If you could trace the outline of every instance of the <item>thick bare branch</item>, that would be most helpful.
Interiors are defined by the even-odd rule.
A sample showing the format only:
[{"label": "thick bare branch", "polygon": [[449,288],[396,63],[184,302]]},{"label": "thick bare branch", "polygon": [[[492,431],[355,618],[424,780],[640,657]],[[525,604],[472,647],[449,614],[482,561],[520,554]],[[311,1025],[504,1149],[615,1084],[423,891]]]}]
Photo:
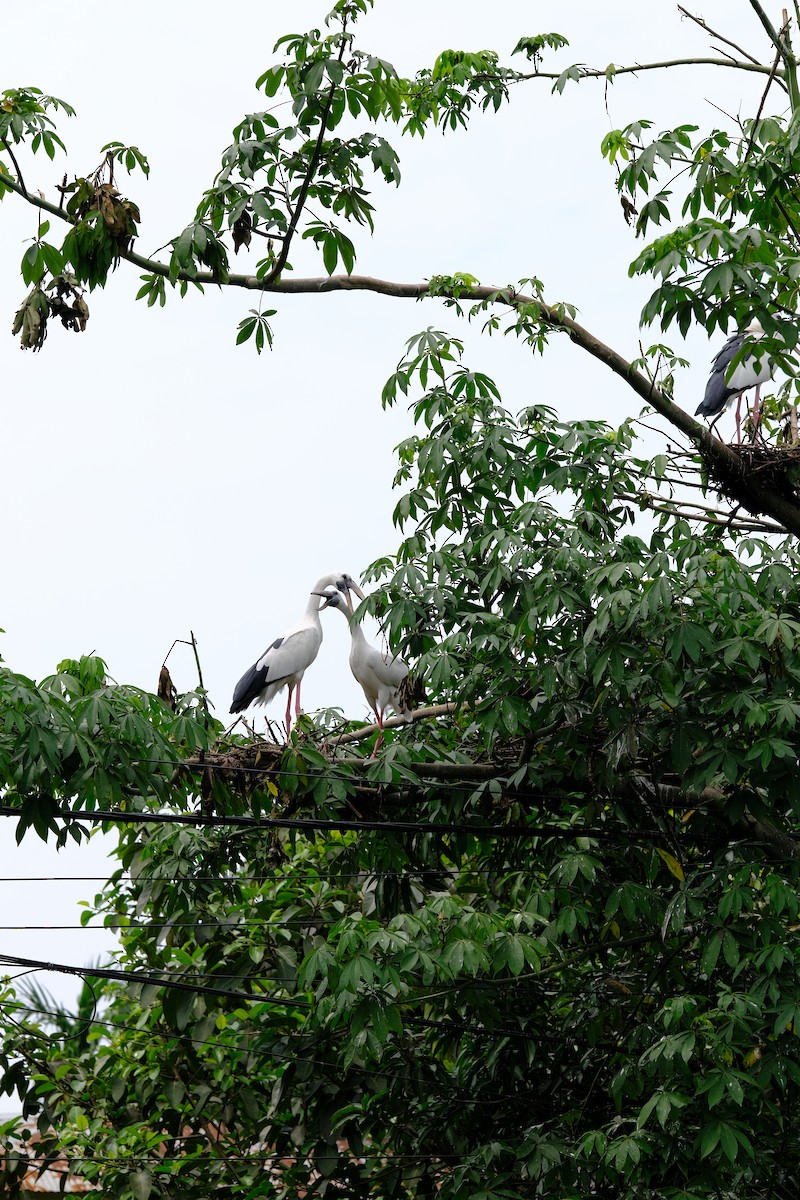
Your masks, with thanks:
[{"label": "thick bare branch", "polygon": [[750,0],[751,6],[758,17],[764,29],[778,51],[787,68],[791,70],[794,65],[794,60],[781,33],[775,29],[759,0]]},{"label": "thick bare branch", "polygon": [[792,108],[795,113],[800,103],[800,98],[798,94],[797,65],[789,40],[788,17],[779,32],[773,26],[759,0],[750,0],[750,4],[779,54],[784,64],[784,74],[788,88]]},{"label": "thick bare branch", "polygon": [[[582,325],[545,304],[538,297],[517,292],[513,287],[478,286],[458,289],[461,301],[498,303],[512,310],[526,306],[537,308],[540,320],[554,332],[564,332],[578,346],[624,380],[638,396],[690,439],[701,451],[712,474],[724,478],[727,492],[755,517],[765,512],[793,535],[800,536],[800,509],[791,501],[744,472],[740,457],[679,406],[650,379],[632,366],[631,362],[603,342]],[[254,275],[232,274],[226,280],[227,285],[274,294],[319,294],[338,291],[367,291],[400,299],[419,299],[431,296],[428,282],[405,283],[361,275],[336,275],[317,277],[276,279],[270,284]],[[71,223],[65,210],[34,195],[24,193],[21,186],[5,176],[4,183],[33,205]],[[168,265],[127,250],[119,255],[147,272],[170,277]],[[220,278],[207,270],[194,273],[181,271],[176,279],[219,286]]]},{"label": "thick bare branch", "polygon": [[[745,830],[750,837],[771,847],[777,859],[796,860],[800,859],[800,844],[796,838],[771,823],[757,818],[747,811],[735,824]],[[700,793],[684,792],[676,786],[658,784],[656,790],[663,803],[672,806],[683,806],[687,803],[707,804],[724,815],[729,800],[728,795],[722,790],[713,786],[706,787]],[[639,777],[633,777],[634,784],[639,784]]]},{"label": "thick bare branch", "polygon": [[[708,65],[747,71],[769,75],[770,67],[763,64],[730,58],[695,57],[691,58],[667,60],[615,67],[613,72],[614,76],[624,74],[636,74],[646,71]],[[521,80],[536,79],[546,79],[557,80],[561,78],[562,72],[553,72],[536,71],[519,75]],[[608,79],[607,69],[581,68],[579,79],[587,78]],[[782,79],[785,73],[778,71],[778,77]]]}]

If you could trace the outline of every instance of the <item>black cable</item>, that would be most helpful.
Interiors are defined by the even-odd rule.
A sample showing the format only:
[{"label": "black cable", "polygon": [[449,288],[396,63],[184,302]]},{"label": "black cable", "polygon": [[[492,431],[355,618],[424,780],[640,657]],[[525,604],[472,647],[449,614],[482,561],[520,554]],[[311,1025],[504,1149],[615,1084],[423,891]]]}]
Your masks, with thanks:
[{"label": "black cable", "polygon": [[[277,1149],[269,1156],[259,1153],[235,1153],[225,1150],[222,1158],[219,1153],[188,1153],[180,1157],[168,1155],[150,1158],[144,1153],[137,1156],[132,1154],[109,1157],[93,1155],[80,1152],[72,1153],[72,1147],[61,1147],[60,1151],[64,1156],[67,1172],[60,1172],[75,1176],[80,1174],[80,1163],[143,1167],[155,1170],[162,1165],[178,1164],[184,1167],[210,1163],[223,1166],[225,1162],[256,1163],[277,1168],[290,1162],[307,1164],[310,1172],[315,1170],[313,1162],[306,1156],[290,1156]],[[396,1153],[389,1148],[377,1149],[358,1155],[352,1151],[350,1161],[364,1164],[367,1159],[385,1157],[388,1163],[400,1161],[416,1163],[447,1162],[449,1171],[453,1169],[451,1164],[470,1165],[473,1160],[464,1161],[462,1155],[433,1152],[429,1154],[411,1153]],[[58,1171],[58,1165],[49,1169]]]},{"label": "black cable", "polygon": [[[137,875],[110,873],[116,876],[117,881],[183,883],[217,882],[221,884],[253,882],[257,883],[278,882],[285,879],[354,879],[360,876],[370,879],[408,877],[414,878],[427,875],[447,875],[455,880],[458,874],[480,875],[492,873],[494,868],[470,867],[466,873],[462,868],[433,866],[414,868],[405,867],[394,870],[373,871],[357,866],[347,871],[322,871],[311,867],[303,871],[284,871],[278,863],[274,872],[268,875],[215,875],[147,876],[142,873]],[[109,883],[110,875],[97,876],[36,876],[0,877],[0,883],[38,882],[92,882]]]},{"label": "black cable", "polygon": [[[209,816],[199,813],[170,814],[134,812],[112,809],[91,811],[58,809],[49,815],[67,820],[89,820],[97,823],[160,824],[174,824],[198,827],[231,827],[254,829],[284,829],[356,832],[361,831],[401,833],[430,833],[467,834],[500,837],[564,837],[571,840],[580,837],[608,838],[611,831],[604,827],[483,825],[458,823],[402,822],[363,820],[326,820],[315,818],[255,818],[240,816]],[[628,842],[645,845],[654,839],[664,840],[665,830],[636,830],[622,827],[615,836]],[[0,805],[0,816],[22,817],[23,809]],[[716,836],[692,833],[694,839]]]},{"label": "black cable", "polygon": [[0,965],[75,975],[81,978],[87,976],[145,985],[149,984],[172,989],[247,1001],[253,1003],[264,1003],[279,1007],[301,1008],[307,1011],[310,1007],[308,1002],[291,999],[278,999],[265,995],[219,988],[135,972],[93,967],[80,968],[66,964],[52,963],[0,954]]},{"label": "black cable", "polygon": [[[80,968],[63,964],[49,963],[0,954],[0,964],[24,967],[26,973],[39,970],[75,975],[81,978],[104,978],[145,985],[150,984],[161,987],[244,1000],[254,1003],[313,1011],[310,1002],[293,999],[276,999],[256,993],[241,992],[147,975],[140,973],[92,967]],[[403,1019],[404,1024],[428,1028],[439,1028],[446,1032],[461,1032],[483,1037],[509,1037],[526,1041],[555,1041],[561,1043],[574,1041],[573,1037],[563,1037],[546,1033],[526,1033],[522,1030],[490,1028],[454,1021],[449,1018],[438,1020],[405,1015]],[[426,1003],[430,996],[418,997],[419,1002]],[[400,1001],[397,1006],[404,1007],[410,1001]],[[200,980],[208,976],[195,976]]]},{"label": "black cable", "polygon": [[94,925],[90,924],[56,924],[0,925],[0,932],[41,931],[94,931],[135,932],[153,929],[161,929],[168,930],[189,928],[213,933],[220,929],[233,930],[239,929],[260,928],[268,931],[283,928],[305,929],[310,925],[339,921],[340,917],[331,917],[310,915],[306,918],[281,919],[271,924],[268,918],[256,920],[228,921],[174,921],[168,918],[158,921],[123,924]]},{"label": "black cable", "polygon": [[[65,1016],[69,1019],[133,1035],[148,1035],[148,1041],[171,1042],[181,1042],[196,1046],[222,1050],[229,1054],[236,1047],[227,1042],[197,1038],[170,1030],[150,1030],[133,1025],[110,1021],[96,1016],[86,1019],[81,1018],[76,1014],[66,1014],[22,1004],[18,1001],[0,1000],[0,1010],[5,1009],[12,1013],[58,1018]],[[301,1060],[305,1064],[310,1063],[330,1070],[341,1076],[342,1068],[341,1061],[333,1062],[304,1054],[302,1047],[288,1047],[284,1050],[274,1046],[261,1050],[248,1044],[245,1049],[248,1056],[262,1057],[268,1060],[289,1061]],[[489,1093],[481,1096],[459,1096],[459,1103],[466,1105],[496,1104],[514,1099],[518,1094],[511,1097],[506,1093]],[[345,1071],[367,1075],[371,1080],[375,1074],[375,1068],[350,1063]],[[459,1088],[458,1081],[449,1074],[442,1078],[428,1081],[452,1089]],[[407,1077],[395,1071],[387,1071],[382,1065],[379,1072],[382,1078],[403,1082]],[[308,1034],[301,1029],[283,1034],[291,1039],[308,1038]],[[175,1080],[172,1072],[162,1072],[161,1077],[170,1081]],[[72,1038],[74,1034],[64,1034],[65,1040]],[[436,1066],[442,1067],[443,1063],[436,1058]]]}]

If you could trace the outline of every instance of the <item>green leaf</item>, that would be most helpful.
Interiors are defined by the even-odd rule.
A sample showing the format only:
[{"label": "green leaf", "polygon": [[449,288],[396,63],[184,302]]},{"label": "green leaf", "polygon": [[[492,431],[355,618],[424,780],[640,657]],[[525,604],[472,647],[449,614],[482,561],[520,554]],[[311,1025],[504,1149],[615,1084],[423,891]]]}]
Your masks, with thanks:
[{"label": "green leaf", "polygon": [[128,1182],[135,1200],[148,1200],[153,1190],[153,1182],[152,1173],[147,1168],[130,1172],[128,1176]]}]

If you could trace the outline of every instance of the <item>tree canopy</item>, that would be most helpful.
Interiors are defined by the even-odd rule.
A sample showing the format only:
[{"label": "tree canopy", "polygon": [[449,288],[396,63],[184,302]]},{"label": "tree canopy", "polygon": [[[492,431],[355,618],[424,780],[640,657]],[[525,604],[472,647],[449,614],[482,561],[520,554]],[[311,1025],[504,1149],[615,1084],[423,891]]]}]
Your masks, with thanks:
[{"label": "tree canopy", "polygon": [[[430,327],[411,339],[382,391],[384,406],[410,402],[415,431],[397,449],[397,547],[369,567],[367,607],[424,679],[430,705],[371,756],[376,731],[331,713],[301,718],[285,746],[223,728],[199,691],[159,697],[111,682],[99,656],[64,661],[40,684],[5,668],[0,676],[2,806],[22,836],[82,840],[95,825],[118,831],[117,869],[86,912],[120,931],[114,964],[88,970],[77,1014],[64,1014],[39,990],[9,983],[1,994],[3,1086],[37,1119],[44,1146],[106,1193],[129,1200],[227,1195],[484,1198],[617,1196],[793,1198],[800,1164],[797,931],[800,908],[797,742],[800,635],[796,419],[791,378],[767,407],[768,445],[726,446],[674,402],[679,355],[659,341],[632,364],[579,323],[571,304],[551,302],[537,278],[486,286],[465,272],[422,282],[358,276],[351,228],[379,219],[370,175],[400,182],[394,138],[468,127],[473,111],[522,102],[529,90],[675,65],[569,66],[563,34],[522,36],[511,64],[491,51],[449,51],[408,79],[357,39],[367,0],[338,0],[324,29],[281,39],[259,82],[272,106],[242,118],[195,215],[159,260],[137,252],[138,203],[120,192],[120,172],[149,169],[140,149],[111,142],[95,175],[65,180],[58,203],[39,196],[24,155],[60,151],[59,114],[70,106],[33,88],[6,90],[0,110],[1,189],[41,211],[39,232],[22,259],[27,294],[14,322],[23,346],[49,354],[53,318],[82,333],[90,295],[124,262],[144,272],[139,298],[150,305],[214,284],[258,295],[238,334],[261,351],[281,336],[272,296],[353,288],[441,300],[451,316],[511,334],[539,354],[561,333],[623,380],[682,437],[653,458],[641,451],[635,422],[564,421],[551,405],[504,401],[494,380],[469,363],[459,333]],[[627,215],[642,238],[630,272],[655,278],[642,324],[716,331],[760,317],[768,349],[790,374],[797,340],[797,83],[790,33],[750,0],[768,45],[760,57],[725,39],[706,62],[763,76],[760,110],[722,128],[680,127],[654,134],[641,118],[604,138]],[[14,1196],[26,1164],[11,1122],[5,1129],[4,1186]],[[298,278],[288,270],[302,243],[317,249],[323,275]],[[250,272],[233,271],[231,253],[241,248],[257,258]]]}]

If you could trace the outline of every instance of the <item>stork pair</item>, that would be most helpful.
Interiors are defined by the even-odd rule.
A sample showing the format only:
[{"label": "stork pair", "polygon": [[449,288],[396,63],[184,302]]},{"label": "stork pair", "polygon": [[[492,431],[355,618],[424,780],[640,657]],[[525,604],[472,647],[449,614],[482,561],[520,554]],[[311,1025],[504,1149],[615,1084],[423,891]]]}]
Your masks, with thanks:
[{"label": "stork pair", "polygon": [[348,619],[351,637],[350,668],[375,715],[380,732],[374,750],[382,743],[385,714],[387,706],[410,721],[410,711],[403,697],[402,686],[408,674],[408,666],[398,657],[386,656],[368,644],[360,624],[354,620],[351,591],[364,600],[364,593],[352,577],[345,572],[327,574],[320,578],[311,590],[305,613],[301,620],[273,642],[236,684],[230,713],[242,712],[252,703],[267,705],[284,686],[289,690],[285,718],[287,736],[291,726],[291,701],[295,692],[295,715],[299,716],[301,683],[305,671],[317,657],[323,636],[319,613],[327,607],[336,608]]}]

